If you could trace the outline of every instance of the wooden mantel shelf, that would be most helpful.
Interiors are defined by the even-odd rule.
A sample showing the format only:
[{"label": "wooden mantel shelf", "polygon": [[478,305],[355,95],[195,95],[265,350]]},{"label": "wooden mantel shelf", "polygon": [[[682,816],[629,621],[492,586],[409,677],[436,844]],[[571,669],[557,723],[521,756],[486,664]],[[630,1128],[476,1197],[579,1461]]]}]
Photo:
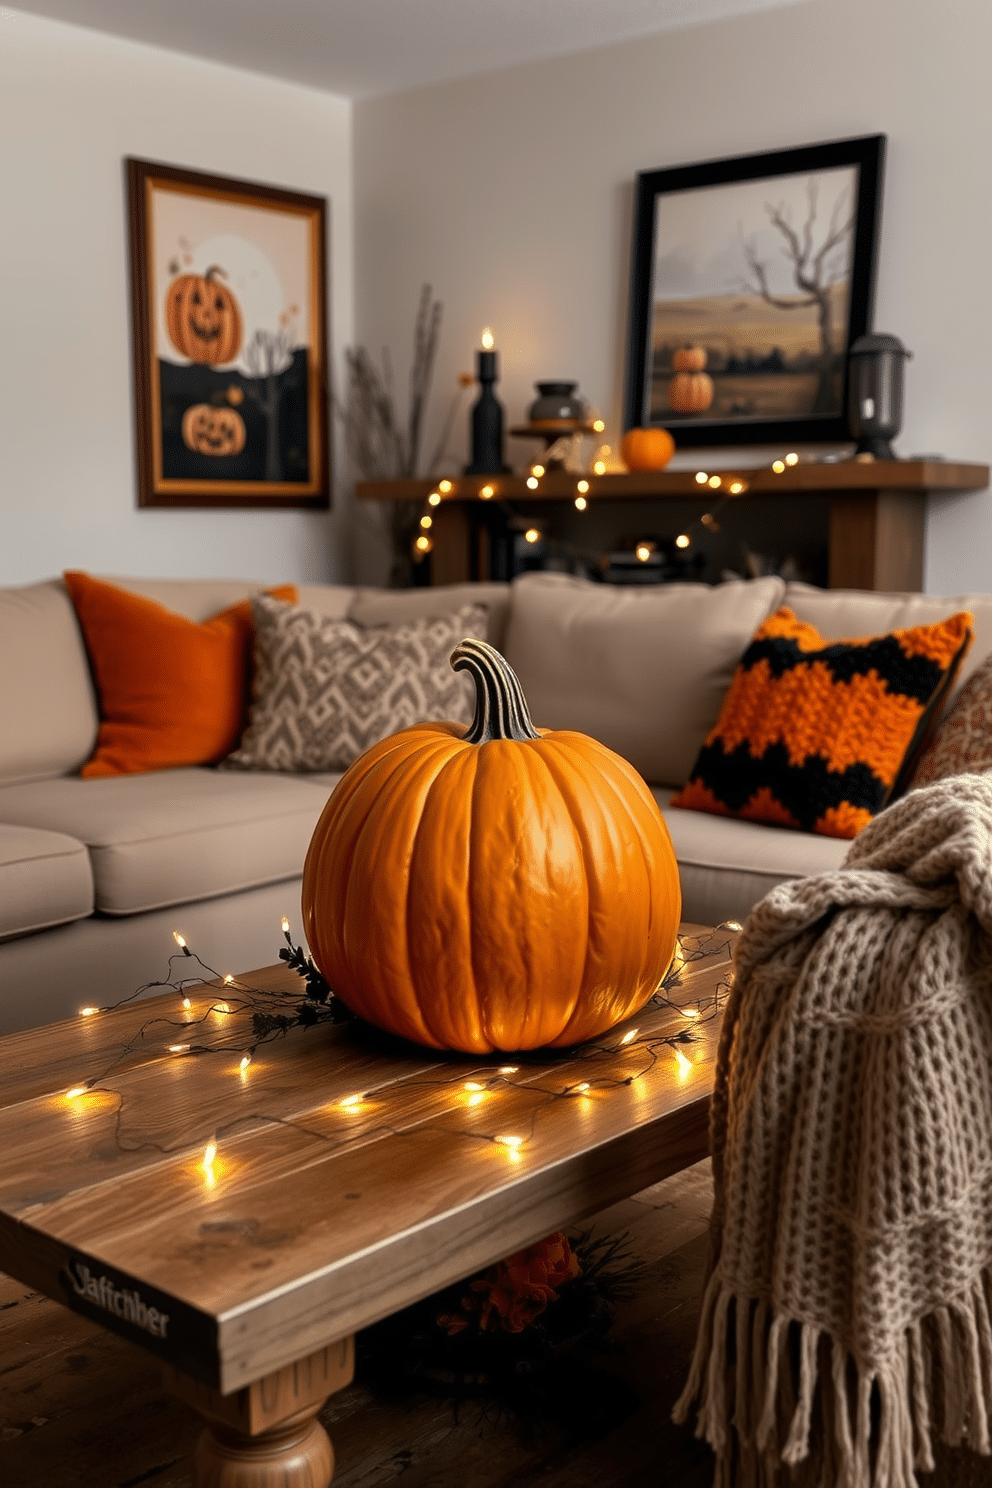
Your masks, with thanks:
[{"label": "wooden mantel shelf", "polygon": [[[868,463],[851,460],[833,463],[799,463],[778,475],[767,466],[757,469],[739,468],[715,471],[721,478],[720,496],[727,496],[731,481],[740,480],[749,495],[789,495],[801,492],[888,490],[959,492],[983,489],[989,485],[990,467],[982,464],[921,460],[876,461]],[[694,470],[586,475],[555,471],[542,477],[537,490],[528,489],[524,475],[450,477],[452,489],[444,495],[446,500],[475,500],[485,485],[492,485],[495,496],[513,500],[574,499],[578,479],[589,481],[589,499],[715,499],[713,490],[696,482]],[[412,480],[357,482],[356,495],[361,499],[390,500],[423,500],[438,487],[438,481]],[[702,459],[699,468],[708,468]]]},{"label": "wooden mantel shelf", "polygon": [[[708,504],[732,495],[731,483],[741,482],[739,496],[776,498],[815,493],[830,497],[828,572],[830,587],[882,590],[917,590],[922,586],[925,507],[928,494],[979,491],[989,487],[989,465],[935,460],[853,461],[801,463],[776,474],[768,465],[754,470],[743,466],[712,472],[722,479],[718,490],[696,482],[694,470],[591,475],[557,471],[543,476],[536,491],[527,488],[525,475],[450,477],[450,485],[435,513],[434,582],[453,582],[471,576],[469,510],[487,505],[479,493],[490,485],[493,498],[516,502],[574,500],[579,479],[588,481],[588,500],[696,500]],[[436,480],[389,480],[357,483],[356,494],[362,500],[423,501],[439,487]]]}]

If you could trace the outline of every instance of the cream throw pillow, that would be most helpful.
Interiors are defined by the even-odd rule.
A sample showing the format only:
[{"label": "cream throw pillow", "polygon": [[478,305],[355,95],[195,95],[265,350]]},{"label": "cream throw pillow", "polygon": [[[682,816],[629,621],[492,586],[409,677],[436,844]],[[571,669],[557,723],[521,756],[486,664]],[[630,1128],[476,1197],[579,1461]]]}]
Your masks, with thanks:
[{"label": "cream throw pillow", "polygon": [[486,608],[469,604],[451,615],[427,617],[400,625],[364,628],[348,620],[330,618],[262,595],[251,600],[255,631],[254,702],[239,746],[224,763],[231,767],[288,772],[325,772],[345,769],[364,751],[387,735],[421,721],[447,719],[468,724],[474,715],[474,687],[468,675],[450,670],[450,654],[464,637],[486,638]]}]

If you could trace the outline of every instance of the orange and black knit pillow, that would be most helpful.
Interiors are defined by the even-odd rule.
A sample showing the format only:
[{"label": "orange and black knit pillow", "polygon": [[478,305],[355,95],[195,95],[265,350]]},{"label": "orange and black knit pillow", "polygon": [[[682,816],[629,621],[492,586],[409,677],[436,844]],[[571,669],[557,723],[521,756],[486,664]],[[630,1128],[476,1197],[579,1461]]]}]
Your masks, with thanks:
[{"label": "orange and black knit pillow", "polygon": [[738,666],[716,724],[700,750],[688,784],[672,798],[671,805],[783,825],[834,837],[853,838],[900,786],[973,638],[971,614],[962,611],[939,623],[856,640],[828,642],[785,607],[760,626]]}]

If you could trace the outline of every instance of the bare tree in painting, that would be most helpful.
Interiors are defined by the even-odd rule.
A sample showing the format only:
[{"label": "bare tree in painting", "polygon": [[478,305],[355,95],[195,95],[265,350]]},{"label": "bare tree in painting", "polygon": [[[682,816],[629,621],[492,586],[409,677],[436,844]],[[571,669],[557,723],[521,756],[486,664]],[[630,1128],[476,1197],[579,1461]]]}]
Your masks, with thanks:
[{"label": "bare tree in painting", "polygon": [[794,281],[803,298],[780,298],[771,292],[768,281],[767,264],[759,259],[754,238],[745,241],[742,226],[739,231],[745,255],[752,278],[741,281],[748,291],[759,295],[770,305],[788,312],[816,307],[819,337],[818,384],[811,412],[815,414],[833,411],[834,400],[832,387],[834,354],[830,335],[831,290],[844,277],[849,257],[847,249],[855,218],[846,189],[835,201],[822,243],[816,247],[819,183],[811,178],[807,187],[808,206],[805,224],[800,232],[793,227],[788,209],[766,203],[765,209],[771,223],[786,240],[781,254],[791,262]]},{"label": "bare tree in painting", "polygon": [[265,416],[267,429],[265,480],[278,483],[283,477],[280,449],[280,404],[285,383],[280,384],[280,376],[292,365],[294,345],[292,327],[286,322],[275,332],[257,329],[244,351],[244,359],[255,385],[246,382],[245,388],[248,395]]}]

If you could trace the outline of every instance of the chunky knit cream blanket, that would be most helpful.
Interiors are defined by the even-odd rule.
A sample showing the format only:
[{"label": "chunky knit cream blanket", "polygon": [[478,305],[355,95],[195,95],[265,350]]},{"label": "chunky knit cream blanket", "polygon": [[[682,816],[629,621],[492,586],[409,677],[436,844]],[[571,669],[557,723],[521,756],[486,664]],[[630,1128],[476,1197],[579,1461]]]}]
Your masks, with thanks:
[{"label": "chunky knit cream blanket", "polygon": [[753,910],[735,951],[735,976],[722,1031],[712,1115],[715,1202],[711,1226],[711,1267],[690,1376],[674,1415],[681,1421],[698,1402],[697,1431],[718,1454],[717,1482],[771,1485],[784,1467],[803,1465],[803,1481],[857,1488],[914,1488],[915,1469],[932,1470],[934,1437],[989,1453],[992,1384],[992,776],[963,776],[912,793],[883,813],[855,839],[842,869],[779,886]]}]

